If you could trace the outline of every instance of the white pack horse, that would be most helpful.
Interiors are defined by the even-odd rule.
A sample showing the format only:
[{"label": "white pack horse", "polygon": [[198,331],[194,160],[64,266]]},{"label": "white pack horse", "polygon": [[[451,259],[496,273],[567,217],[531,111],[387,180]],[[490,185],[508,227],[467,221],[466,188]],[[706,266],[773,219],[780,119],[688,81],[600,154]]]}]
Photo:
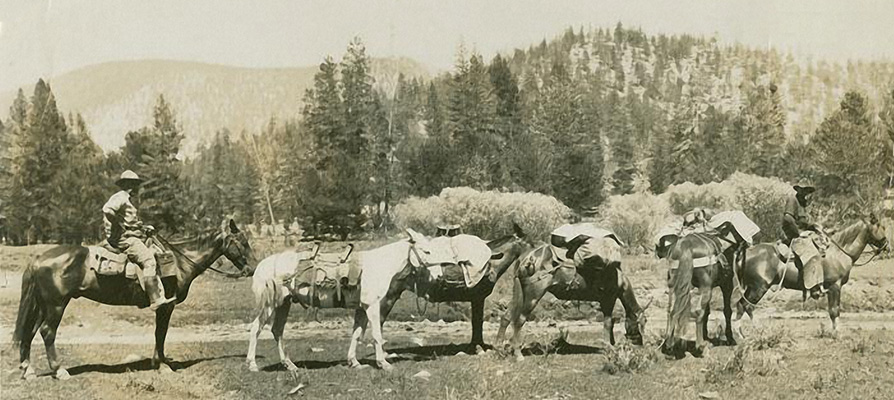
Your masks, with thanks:
[{"label": "white pack horse", "polygon": [[[524,238],[524,233],[517,228],[515,234],[486,243],[492,254],[489,264],[490,273],[473,287],[439,291],[431,284],[433,280],[427,269],[416,267],[410,262],[412,242],[405,239],[370,250],[357,252],[352,256],[358,258],[362,272],[360,280],[360,307],[355,311],[354,326],[348,353],[348,364],[354,368],[360,365],[356,355],[357,343],[370,325],[375,343],[377,365],[385,370],[391,368],[383,347],[382,325],[404,290],[411,290],[421,297],[428,296],[431,301],[472,301],[472,312],[473,342],[484,342],[481,338],[484,299],[491,293],[496,282],[522,254],[532,247]],[[252,322],[247,362],[251,371],[259,370],[255,361],[257,341],[261,328],[273,317],[272,329],[281,362],[288,370],[293,371],[298,369],[285,353],[282,343],[282,337],[292,300],[292,295],[282,281],[297,272],[299,261],[310,258],[312,251],[300,252],[290,251],[268,257],[259,264],[254,275],[252,288],[256,299],[256,319]],[[310,299],[300,296],[297,301],[303,304],[310,304]]]}]

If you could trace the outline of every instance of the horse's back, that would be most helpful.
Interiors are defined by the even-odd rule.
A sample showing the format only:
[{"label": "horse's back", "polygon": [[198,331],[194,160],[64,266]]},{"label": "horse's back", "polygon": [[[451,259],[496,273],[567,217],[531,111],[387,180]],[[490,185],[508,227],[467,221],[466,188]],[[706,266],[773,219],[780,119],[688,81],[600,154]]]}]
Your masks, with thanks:
[{"label": "horse's back", "polygon": [[76,266],[83,266],[89,252],[88,248],[80,245],[60,245],[51,248],[40,254],[35,260],[33,266],[37,269],[61,269]]}]

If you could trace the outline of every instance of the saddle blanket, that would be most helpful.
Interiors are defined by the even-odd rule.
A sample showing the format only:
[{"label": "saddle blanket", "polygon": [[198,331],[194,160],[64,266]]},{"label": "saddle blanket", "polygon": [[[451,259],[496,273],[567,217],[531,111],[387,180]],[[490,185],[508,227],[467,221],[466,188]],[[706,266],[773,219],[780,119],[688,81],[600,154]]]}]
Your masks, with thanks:
[{"label": "saddle blanket", "polygon": [[[86,261],[89,269],[93,270],[99,275],[123,275],[129,279],[136,279],[142,277],[142,271],[137,264],[128,261],[126,254],[113,252],[102,246],[87,246],[89,253]],[[172,253],[164,252],[156,252],[155,256],[156,260],[158,275],[163,278],[177,275],[176,264]]]},{"label": "saddle blanket", "polygon": [[678,238],[694,233],[702,233],[715,231],[725,225],[732,227],[742,239],[751,244],[755,235],[760,232],[760,228],[741,211],[736,210],[719,212],[715,215],[704,225],[684,226],[682,219],[677,219],[659,230],[654,239],[657,248],[665,247]]},{"label": "saddle blanket", "polygon": [[357,257],[349,257],[350,248],[345,251],[340,253],[319,253],[313,258],[307,258],[298,260],[297,274],[293,278],[293,285],[298,286],[305,284],[309,284],[322,285],[328,283],[349,286],[356,286],[360,284],[361,269],[359,261]]},{"label": "saddle blanket", "polygon": [[607,259],[620,259],[620,251],[615,247],[607,245],[598,239],[609,238],[613,240],[620,246],[624,245],[614,232],[600,227],[592,223],[580,223],[576,224],[566,224],[554,230],[551,234],[552,238],[550,248],[553,258],[554,264],[581,266],[584,260],[597,255]]},{"label": "saddle blanket", "polygon": [[424,266],[429,269],[433,279],[438,279],[444,275],[443,264],[462,266],[464,280],[467,287],[475,287],[487,273],[488,263],[492,253],[486,242],[476,236],[465,234],[450,237],[446,236],[441,236],[431,239],[427,238],[411,229],[407,229],[412,244],[415,248],[415,254],[411,254],[410,261],[415,267]]}]

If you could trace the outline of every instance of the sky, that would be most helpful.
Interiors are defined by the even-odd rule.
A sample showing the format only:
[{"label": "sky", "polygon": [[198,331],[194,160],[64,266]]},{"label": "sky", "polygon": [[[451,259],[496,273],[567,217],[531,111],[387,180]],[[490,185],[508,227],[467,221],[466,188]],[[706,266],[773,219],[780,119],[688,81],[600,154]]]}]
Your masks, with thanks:
[{"label": "sky", "polygon": [[289,67],[315,65],[328,55],[339,58],[353,36],[360,36],[373,57],[402,56],[418,60],[436,72],[451,69],[460,43],[488,57],[559,35],[566,27],[613,27],[617,22],[642,29],[647,33],[686,33],[716,37],[722,42],[736,42],[833,60],[894,58],[894,0],[778,0],[732,1],[657,0],[565,1],[374,0],[362,1],[326,0],[303,1],[169,0],[137,1],[125,0],[0,0],[0,90],[7,90],[93,64],[122,60],[159,59],[194,61],[245,67]]}]

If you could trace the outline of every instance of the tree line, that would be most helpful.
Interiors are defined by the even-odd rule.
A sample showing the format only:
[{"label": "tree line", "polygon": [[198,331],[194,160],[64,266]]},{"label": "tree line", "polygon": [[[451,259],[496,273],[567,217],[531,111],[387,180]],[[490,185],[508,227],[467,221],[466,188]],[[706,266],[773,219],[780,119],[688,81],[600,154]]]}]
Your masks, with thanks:
[{"label": "tree line", "polygon": [[791,56],[688,36],[651,36],[619,25],[613,29],[569,30],[555,39],[486,60],[480,54],[460,47],[453,71],[425,80],[414,76],[374,76],[362,41],[352,40],[340,62],[325,58],[293,119],[273,119],[258,132],[220,130],[194,157],[183,158],[179,150],[184,135],[174,106],[160,96],[152,112],[153,125],[127,133],[124,147],[106,155],[91,140],[88,126],[78,114],[65,116],[56,106],[49,84],[41,80],[29,99],[20,91],[0,129],[0,207],[8,234],[16,243],[41,241],[76,242],[99,239],[102,202],[115,191],[112,181],[123,169],[132,169],[148,180],[140,198],[145,219],[165,232],[189,234],[214,225],[225,215],[236,215],[240,221],[278,222],[299,219],[306,231],[341,235],[389,227],[390,208],[406,197],[436,195],[445,187],[467,186],[477,189],[538,192],[553,196],[580,213],[594,212],[610,196],[649,191],[659,194],[673,184],[717,182],[737,171],[816,185],[823,201],[852,211],[876,203],[894,176],[892,141],[894,137],[894,66],[882,63],[849,63],[847,68],[823,62],[800,63]]}]

